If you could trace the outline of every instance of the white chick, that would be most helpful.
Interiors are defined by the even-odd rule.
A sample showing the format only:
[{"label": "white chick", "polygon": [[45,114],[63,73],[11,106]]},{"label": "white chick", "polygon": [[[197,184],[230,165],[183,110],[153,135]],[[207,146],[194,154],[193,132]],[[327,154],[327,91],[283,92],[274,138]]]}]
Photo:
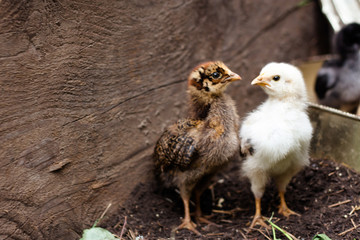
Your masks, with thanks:
[{"label": "white chick", "polygon": [[268,228],[261,214],[261,200],[267,183],[273,178],[278,188],[280,200],[279,212],[287,217],[293,214],[299,215],[289,209],[286,204],[284,195],[288,184],[292,177],[300,170],[309,163],[309,157],[308,153],[312,132],[312,127],[307,112],[307,97],[305,85],[301,72],[295,67],[289,64],[283,63],[268,63],[261,71],[259,76],[252,81],[251,85],[259,85],[268,95],[268,99],[255,110],[248,115],[245,119],[240,130],[241,146],[241,153],[246,156],[242,166],[242,171],[244,175],[248,177],[251,183],[251,189],[255,197],[256,209],[255,215],[250,227],[252,229],[256,223]]}]

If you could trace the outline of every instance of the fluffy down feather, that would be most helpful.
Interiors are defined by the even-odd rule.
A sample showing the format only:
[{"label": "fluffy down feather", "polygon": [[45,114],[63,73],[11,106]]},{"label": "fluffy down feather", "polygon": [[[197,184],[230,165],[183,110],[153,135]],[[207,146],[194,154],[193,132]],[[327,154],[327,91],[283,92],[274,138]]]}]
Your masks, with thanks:
[{"label": "fluffy down feather", "polygon": [[[303,167],[309,163],[308,151],[312,134],[312,127],[306,111],[307,106],[306,102],[307,98],[305,84],[301,72],[294,66],[284,63],[269,63],[262,69],[260,74],[257,78],[253,80],[252,84],[261,86],[268,95],[268,99],[255,110],[249,114],[243,122],[240,132],[241,144],[241,152],[247,156],[242,167],[243,174],[248,177],[251,183],[251,188],[258,205],[263,194],[266,185],[270,178],[274,178],[280,194],[280,198],[282,198],[287,185],[293,176]],[[251,227],[258,223],[265,225],[262,219],[259,207],[257,205],[257,210]],[[291,210],[287,208],[284,199],[281,199],[281,206],[279,211],[285,215],[295,214]]]}]

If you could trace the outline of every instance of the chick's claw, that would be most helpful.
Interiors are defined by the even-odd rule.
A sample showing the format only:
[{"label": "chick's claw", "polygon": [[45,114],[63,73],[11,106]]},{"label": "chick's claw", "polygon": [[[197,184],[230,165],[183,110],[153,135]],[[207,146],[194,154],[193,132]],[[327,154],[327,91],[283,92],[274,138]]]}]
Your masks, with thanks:
[{"label": "chick's claw", "polygon": [[249,228],[249,231],[251,231],[255,226],[260,225],[262,227],[267,228],[265,229],[270,229],[270,227],[266,222],[265,224],[265,220],[263,216],[259,215],[260,216],[254,216],[254,217],[251,224]]},{"label": "chick's claw", "polygon": [[183,221],[183,223],[174,229],[176,230],[183,229],[185,228],[193,232],[197,235],[201,236],[201,233],[197,230],[196,229],[196,224],[194,222],[190,221]]},{"label": "chick's claw", "polygon": [[301,215],[293,211],[286,206],[280,205],[279,208],[278,213],[279,213],[288,218],[289,218],[290,214],[291,215],[301,216]]},{"label": "chick's claw", "polygon": [[196,218],[196,222],[198,223],[202,223],[215,226],[217,227],[221,227],[221,225],[219,225],[207,219],[209,218],[206,216],[197,216]]}]

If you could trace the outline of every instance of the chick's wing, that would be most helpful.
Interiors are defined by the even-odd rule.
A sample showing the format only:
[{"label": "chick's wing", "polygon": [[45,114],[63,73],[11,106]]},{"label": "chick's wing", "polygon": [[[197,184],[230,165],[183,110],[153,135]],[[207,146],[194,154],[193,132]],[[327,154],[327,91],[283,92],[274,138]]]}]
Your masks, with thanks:
[{"label": "chick's wing", "polygon": [[190,134],[190,130],[196,127],[199,121],[187,120],[183,120],[168,128],[161,136],[157,143],[155,147],[154,155],[155,159],[155,164],[163,170],[171,168],[177,168],[184,171],[190,166],[191,162],[198,158],[198,152],[196,148],[196,141],[194,137]]}]

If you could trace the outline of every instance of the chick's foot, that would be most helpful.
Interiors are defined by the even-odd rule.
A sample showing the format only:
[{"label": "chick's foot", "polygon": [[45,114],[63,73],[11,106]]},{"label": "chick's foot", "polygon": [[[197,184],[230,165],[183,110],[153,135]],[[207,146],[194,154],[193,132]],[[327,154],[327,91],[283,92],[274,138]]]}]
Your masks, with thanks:
[{"label": "chick's foot", "polygon": [[200,236],[201,236],[201,233],[197,230],[196,229],[196,224],[190,220],[191,221],[188,221],[184,220],[182,224],[180,224],[177,228],[176,226],[175,230],[184,229],[184,228],[189,230]]},{"label": "chick's foot", "polygon": [[289,209],[287,205],[285,200],[284,191],[279,191],[280,201],[280,203],[278,213],[282,214],[283,215],[288,218],[291,215],[295,215],[299,216],[301,215]]},{"label": "chick's foot", "polygon": [[212,215],[208,216],[201,215],[203,216],[195,216],[196,223],[202,223],[215,226],[217,227],[221,227],[221,225],[219,225],[209,220],[210,219],[207,219],[212,217]]},{"label": "chick's foot", "polygon": [[257,225],[261,225],[259,226],[263,227],[267,229],[270,229],[270,227],[267,223],[266,224],[264,220],[265,220],[263,216],[261,215],[255,215],[249,228],[249,232],[250,231]]},{"label": "chick's foot", "polygon": [[286,206],[288,205],[280,205],[279,208],[278,213],[279,213],[288,218],[291,215],[301,216],[301,215],[293,211]]}]

